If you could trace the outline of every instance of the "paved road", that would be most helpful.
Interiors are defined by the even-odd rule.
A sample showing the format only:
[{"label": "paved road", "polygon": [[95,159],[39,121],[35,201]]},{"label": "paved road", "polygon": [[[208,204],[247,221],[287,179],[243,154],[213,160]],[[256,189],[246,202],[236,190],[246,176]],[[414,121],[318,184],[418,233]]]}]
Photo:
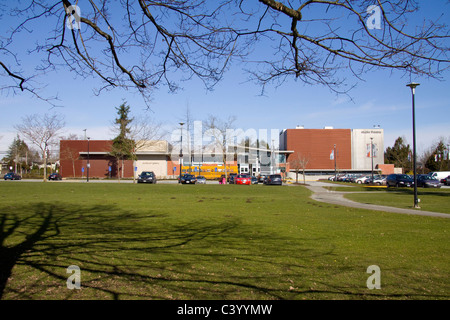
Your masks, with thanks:
[{"label": "paved road", "polygon": [[450,214],[441,213],[419,210],[421,209],[405,209],[385,206],[361,203],[350,200],[345,198],[344,195],[350,192],[345,192],[331,191],[323,187],[330,186],[336,187],[336,184],[332,184],[321,182],[310,182],[307,188],[313,192],[311,198],[314,200],[327,203],[345,206],[372,210],[390,212],[402,214],[418,215],[436,217],[446,218],[450,218]]}]

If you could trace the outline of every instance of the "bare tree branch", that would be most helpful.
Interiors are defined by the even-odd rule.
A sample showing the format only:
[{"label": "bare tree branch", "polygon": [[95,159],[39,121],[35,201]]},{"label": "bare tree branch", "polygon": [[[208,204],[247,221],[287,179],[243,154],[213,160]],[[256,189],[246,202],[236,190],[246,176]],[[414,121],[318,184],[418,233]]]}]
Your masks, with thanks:
[{"label": "bare tree branch", "polygon": [[[172,92],[176,92],[182,82],[194,78],[200,79],[207,89],[213,89],[234,62],[244,62],[251,79],[260,84],[263,89],[270,84],[280,85],[291,78],[308,85],[323,85],[338,93],[346,93],[352,85],[345,76],[352,76],[360,81],[368,70],[390,70],[411,76],[424,76],[440,79],[450,65],[449,27],[437,17],[420,25],[412,25],[411,18],[420,10],[414,0],[277,0],[218,0],[213,2],[204,0],[123,0],[113,3],[103,0],[90,0],[86,2],[63,0],[56,2],[45,0],[33,0],[25,5],[20,3],[1,7],[10,9],[9,14],[17,18],[18,24],[9,28],[0,44],[0,52],[8,53],[1,60],[1,70],[15,82],[14,88],[38,94],[33,87],[25,86],[34,73],[27,77],[13,70],[20,70],[20,60],[13,44],[23,32],[31,32],[38,26],[50,36],[29,44],[27,53],[38,55],[43,61],[35,66],[37,71],[52,71],[63,67],[84,78],[92,77],[100,81],[95,94],[115,88],[132,89],[140,93],[148,104],[153,91],[164,85]],[[381,28],[372,28],[367,22],[374,14],[367,9],[377,7],[376,15],[381,22]],[[27,54],[20,52],[21,59]],[[79,16],[76,8],[81,9]]]},{"label": "bare tree branch", "polygon": [[37,114],[26,116],[22,119],[22,123],[15,125],[14,128],[22,134],[25,138],[27,140],[37,147],[38,147],[42,155],[42,159],[44,160],[44,183],[47,179],[46,173],[47,171],[47,159],[49,151],[49,147],[57,143],[58,134],[65,125],[63,118],[61,115],[55,113],[40,115]]}]

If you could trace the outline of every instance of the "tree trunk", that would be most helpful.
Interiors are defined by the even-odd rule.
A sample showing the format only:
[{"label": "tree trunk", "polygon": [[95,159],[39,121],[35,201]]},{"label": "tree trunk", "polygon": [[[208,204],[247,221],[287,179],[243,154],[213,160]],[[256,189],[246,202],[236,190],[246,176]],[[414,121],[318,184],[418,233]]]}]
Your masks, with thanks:
[{"label": "tree trunk", "polygon": [[46,182],[47,180],[47,159],[46,152],[44,152],[44,173],[43,182]]},{"label": "tree trunk", "polygon": [[136,165],[136,160],[133,160],[133,169],[132,167],[133,171],[132,169],[133,175],[133,183],[136,183],[136,175],[135,177],[136,173],[135,169]]},{"label": "tree trunk", "polygon": [[227,177],[228,173],[227,175],[226,159],[226,152],[224,156],[223,155],[223,160],[225,171],[224,169],[225,173],[225,185],[227,182]]}]

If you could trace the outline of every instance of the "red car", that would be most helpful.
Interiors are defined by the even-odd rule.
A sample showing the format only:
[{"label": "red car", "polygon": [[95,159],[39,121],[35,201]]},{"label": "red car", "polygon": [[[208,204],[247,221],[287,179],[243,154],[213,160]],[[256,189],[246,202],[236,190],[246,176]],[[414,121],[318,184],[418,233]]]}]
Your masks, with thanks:
[{"label": "red car", "polygon": [[450,176],[448,176],[440,181],[442,182],[440,183],[443,183],[445,185],[450,186]]},{"label": "red car", "polygon": [[234,181],[235,184],[247,185],[251,185],[252,181],[251,177],[249,175],[245,174],[241,174],[237,175]]}]

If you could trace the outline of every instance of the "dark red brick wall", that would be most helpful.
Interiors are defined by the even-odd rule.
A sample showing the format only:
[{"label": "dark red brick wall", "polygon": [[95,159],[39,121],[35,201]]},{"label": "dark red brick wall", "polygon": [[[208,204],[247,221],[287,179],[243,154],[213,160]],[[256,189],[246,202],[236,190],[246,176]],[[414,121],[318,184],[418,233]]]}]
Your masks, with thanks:
[{"label": "dark red brick wall", "polygon": [[[60,140],[60,174],[64,177],[86,177],[87,173],[87,155],[80,155],[80,152],[88,152],[88,140]],[[89,177],[105,178],[109,177],[109,166],[111,166],[111,177],[117,177],[122,170],[121,164],[118,164],[115,158],[107,155],[95,155],[90,152],[111,152],[112,140],[91,140],[89,143],[89,162],[90,164]],[[124,177],[133,177],[133,161],[129,160],[124,160]],[[84,173],[82,172],[82,168],[84,168]]]},{"label": "dark red brick wall", "polygon": [[334,160],[330,160],[330,154],[336,144],[337,153],[336,164],[338,169],[351,169],[351,129],[286,129],[285,133],[286,150],[296,151],[287,157],[288,162],[297,159],[299,153],[309,158],[309,162],[306,169],[334,169]]},{"label": "dark red brick wall", "polygon": [[380,170],[381,170],[381,174],[387,175],[395,173],[394,166],[394,164],[379,164],[375,167]]}]

